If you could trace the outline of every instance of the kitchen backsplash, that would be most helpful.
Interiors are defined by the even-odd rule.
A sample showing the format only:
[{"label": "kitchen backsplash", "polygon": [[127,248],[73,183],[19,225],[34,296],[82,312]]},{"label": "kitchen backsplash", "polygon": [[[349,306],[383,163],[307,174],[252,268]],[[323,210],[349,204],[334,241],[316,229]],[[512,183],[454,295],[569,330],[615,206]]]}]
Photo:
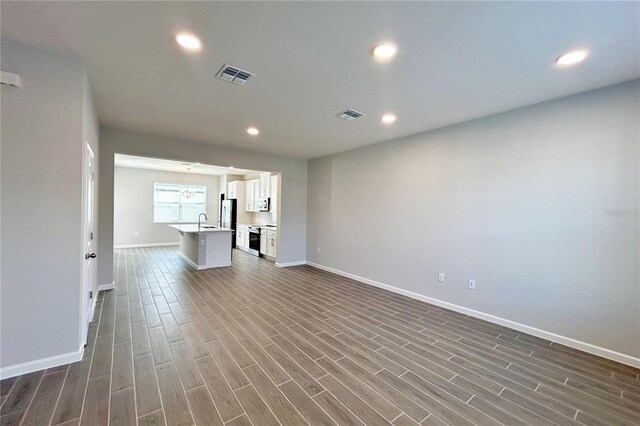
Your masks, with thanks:
[{"label": "kitchen backsplash", "polygon": [[246,213],[251,219],[251,224],[261,225],[265,225],[269,224],[276,225],[277,223],[277,214],[269,212],[257,212],[253,213]]}]

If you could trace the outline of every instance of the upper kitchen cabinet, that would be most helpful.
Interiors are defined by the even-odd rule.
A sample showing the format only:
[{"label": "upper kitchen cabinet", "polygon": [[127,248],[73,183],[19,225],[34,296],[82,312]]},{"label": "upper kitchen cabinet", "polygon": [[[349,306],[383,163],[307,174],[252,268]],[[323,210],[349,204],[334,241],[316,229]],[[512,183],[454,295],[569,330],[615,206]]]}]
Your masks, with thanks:
[{"label": "upper kitchen cabinet", "polygon": [[245,181],[245,211],[250,212],[258,212],[257,198],[259,198],[260,184],[259,179],[254,180]]},{"label": "upper kitchen cabinet", "polygon": [[239,199],[243,198],[244,192],[244,181],[234,181],[227,184],[227,190],[226,199]]},{"label": "upper kitchen cabinet", "polygon": [[259,176],[259,193],[258,198],[266,198],[271,196],[270,191],[271,181],[270,179],[271,175],[268,171],[264,173],[260,173]]},{"label": "upper kitchen cabinet", "polygon": [[278,195],[278,175],[270,175],[270,213],[277,213]]}]

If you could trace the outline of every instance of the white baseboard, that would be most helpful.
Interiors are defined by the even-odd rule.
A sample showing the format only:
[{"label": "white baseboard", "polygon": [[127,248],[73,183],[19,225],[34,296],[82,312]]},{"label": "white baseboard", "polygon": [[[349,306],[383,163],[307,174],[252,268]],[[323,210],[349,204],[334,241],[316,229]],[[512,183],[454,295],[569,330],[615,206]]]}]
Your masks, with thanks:
[{"label": "white baseboard", "polygon": [[114,282],[110,282],[112,283],[102,284],[98,285],[98,289],[97,287],[98,292],[101,291],[103,291],[115,289],[115,284]]},{"label": "white baseboard", "polygon": [[275,265],[276,267],[280,268],[284,268],[294,266],[304,265],[308,263],[304,260],[302,261],[296,261],[292,262],[280,263],[276,262]]},{"label": "white baseboard", "polygon": [[640,368],[640,358],[635,357],[564,336],[506,319],[426,296],[379,282],[353,274],[312,262],[306,261],[307,265],[355,280],[370,285],[441,307],[500,325],[576,349],[638,368]]},{"label": "white baseboard", "polygon": [[181,252],[178,252],[179,255],[192,267],[197,270],[200,270],[209,269],[208,267],[200,266],[199,266],[185,255]]},{"label": "white baseboard", "polygon": [[84,345],[76,351],[60,355],[54,356],[10,366],[0,368],[0,379],[3,379],[45,369],[80,361],[82,358],[84,350]]},{"label": "white baseboard", "polygon": [[135,248],[151,247],[170,246],[175,246],[179,245],[179,242],[171,242],[169,243],[154,243],[136,244],[114,245],[114,249]]}]

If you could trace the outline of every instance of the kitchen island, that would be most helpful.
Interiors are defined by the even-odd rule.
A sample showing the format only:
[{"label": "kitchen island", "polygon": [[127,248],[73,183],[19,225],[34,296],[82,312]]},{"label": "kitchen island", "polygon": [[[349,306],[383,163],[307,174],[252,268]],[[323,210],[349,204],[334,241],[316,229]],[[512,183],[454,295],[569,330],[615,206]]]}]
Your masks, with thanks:
[{"label": "kitchen island", "polygon": [[180,233],[180,239],[179,244],[181,257],[194,268],[198,270],[220,267],[231,266],[232,244],[233,229],[216,227],[211,225],[203,225],[189,224],[187,225],[169,225]]}]

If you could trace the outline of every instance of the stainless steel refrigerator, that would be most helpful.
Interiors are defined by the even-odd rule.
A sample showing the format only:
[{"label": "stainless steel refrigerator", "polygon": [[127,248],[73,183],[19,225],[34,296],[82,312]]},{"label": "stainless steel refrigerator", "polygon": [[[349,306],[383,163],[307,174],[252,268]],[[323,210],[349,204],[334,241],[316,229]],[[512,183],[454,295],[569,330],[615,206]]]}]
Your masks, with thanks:
[{"label": "stainless steel refrigerator", "polygon": [[233,230],[232,237],[232,248],[236,248],[236,240],[237,200],[233,199],[228,200],[223,200],[221,203],[221,222],[220,226],[224,228],[228,228]]}]

